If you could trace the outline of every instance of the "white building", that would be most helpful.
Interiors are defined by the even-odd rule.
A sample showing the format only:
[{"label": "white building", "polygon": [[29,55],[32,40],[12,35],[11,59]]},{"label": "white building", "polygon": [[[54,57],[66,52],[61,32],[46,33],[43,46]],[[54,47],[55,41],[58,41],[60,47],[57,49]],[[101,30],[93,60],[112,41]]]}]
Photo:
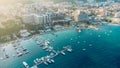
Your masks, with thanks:
[{"label": "white building", "polygon": [[50,25],[52,22],[51,18],[51,14],[49,13],[43,15],[31,14],[28,15],[28,14],[22,16],[22,19],[23,23],[34,25]]},{"label": "white building", "polygon": [[25,15],[23,15],[22,18],[23,23],[35,25],[42,24],[44,23],[44,16],[43,15],[31,14],[27,15],[29,14]]},{"label": "white building", "polygon": [[46,14],[42,17],[44,17],[43,22],[44,24],[48,24],[52,23],[51,14]]},{"label": "white building", "polygon": [[34,19],[34,14],[25,14],[27,15],[23,15],[22,18],[23,23],[28,24],[33,24],[35,22]]},{"label": "white building", "polygon": [[33,23],[38,24],[43,24],[43,19],[44,19],[43,15],[34,15],[34,20],[35,22]]}]

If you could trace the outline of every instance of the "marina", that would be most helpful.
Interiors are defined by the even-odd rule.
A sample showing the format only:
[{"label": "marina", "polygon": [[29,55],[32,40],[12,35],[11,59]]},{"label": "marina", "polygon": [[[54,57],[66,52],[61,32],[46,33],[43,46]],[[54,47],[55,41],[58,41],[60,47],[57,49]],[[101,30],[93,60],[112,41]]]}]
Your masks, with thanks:
[{"label": "marina", "polygon": [[[65,68],[71,68],[75,67],[77,68],[77,65],[81,65],[81,68],[84,68],[86,64],[87,65],[91,64],[91,67],[95,67],[93,63],[98,63],[97,60],[98,62],[103,64],[104,62],[109,64],[111,62],[119,62],[117,61],[113,61],[113,57],[114,58],[118,59],[115,57],[119,56],[119,53],[117,53],[119,50],[119,44],[117,45],[112,46],[113,48],[106,46],[108,45],[113,44],[117,42],[119,43],[119,39],[113,43],[109,43],[105,42],[104,43],[100,43],[101,39],[104,39],[104,41],[108,41],[108,39],[109,38],[111,37],[112,38],[115,40],[116,36],[119,36],[119,30],[115,33],[114,29],[119,29],[119,25],[118,27],[114,27],[110,28],[108,26],[106,30],[101,30],[106,27],[102,26],[101,26],[99,31],[93,30],[83,30],[83,31],[79,33],[75,30],[71,30],[61,31],[56,33],[54,33],[58,35],[57,37],[53,35],[49,34],[44,35],[36,37],[32,37],[32,39],[20,40],[16,42],[10,43],[5,46],[0,47],[0,68],[2,67],[6,68],[10,67],[15,68],[28,68],[47,68],[45,67],[52,68],[62,68],[62,66]],[[106,67],[113,68],[115,67],[110,66],[106,64],[107,65],[101,65],[100,67],[104,68]],[[114,54],[110,51],[116,52],[112,57],[111,54]],[[5,55],[6,53],[9,57],[10,58],[6,58]],[[19,54],[22,53],[22,56],[18,57],[18,55]],[[102,62],[104,58],[107,61]],[[99,58],[95,58],[96,56],[100,56]],[[74,62],[76,63],[76,65],[71,63]],[[100,35],[102,37],[97,37]],[[89,37],[91,39],[86,39]],[[98,39],[96,41],[96,38],[100,38]],[[113,41],[114,40],[110,40],[109,41]],[[60,43],[60,41],[62,42],[64,43]],[[105,46],[104,44],[108,44]],[[6,63],[6,65],[4,64],[2,63]],[[88,62],[89,60],[89,63],[85,63]],[[104,57],[101,56],[105,55],[104,56]],[[63,39],[64,36],[64,41]],[[91,34],[92,32],[92,36]],[[108,35],[109,33],[109,37]],[[16,53],[18,52],[18,54]],[[105,52],[107,53],[104,53]],[[73,57],[75,58],[72,58]],[[69,61],[71,62],[68,62]],[[15,64],[17,65],[14,65]]]},{"label": "marina", "polygon": [[[6,60],[7,58],[16,57],[20,57],[24,55],[29,53],[29,51],[27,49],[20,45],[20,41],[18,42],[19,41],[13,42],[9,43],[9,45],[5,44],[7,45],[2,47],[2,51],[4,56],[0,58]],[[10,47],[13,53],[11,56],[10,55],[9,57],[10,53],[8,53],[7,49],[8,51]]]},{"label": "marina", "polygon": [[120,14],[120,0],[0,0],[0,68],[120,68]]},{"label": "marina", "polygon": [[[60,51],[56,51],[52,48],[54,47],[49,46],[50,42],[49,40],[45,40],[44,42],[37,40],[36,41],[37,45],[39,43],[43,43],[45,44],[40,44],[38,45],[43,45],[42,49],[46,51],[50,52],[50,55],[44,56],[46,57],[37,58],[33,61],[35,65],[30,68],[32,68],[36,67],[41,64],[43,64],[47,65],[55,62],[54,59],[54,57],[58,56],[60,54],[66,55],[65,54],[64,52],[67,51],[71,53],[72,51],[72,50],[71,46],[66,46],[62,48],[64,49]],[[25,66],[25,65],[24,64],[24,66]],[[27,64],[27,66],[28,66],[28,65]],[[27,67],[26,66],[26,68],[27,68]]]},{"label": "marina", "polygon": [[[37,58],[33,61],[35,65],[30,68],[32,68],[36,67],[41,64],[43,64],[47,65],[53,63],[55,63],[54,58],[55,57],[59,55],[60,54],[66,55],[65,54],[64,52],[67,51],[71,53],[72,51],[71,47],[65,46],[67,47],[63,47],[64,49],[60,51],[56,51],[52,50],[55,52],[51,52],[50,55],[44,56],[46,57]],[[24,68],[28,68],[29,65],[25,64],[22,64],[26,67]],[[23,62],[24,62],[24,61],[23,60]]]}]

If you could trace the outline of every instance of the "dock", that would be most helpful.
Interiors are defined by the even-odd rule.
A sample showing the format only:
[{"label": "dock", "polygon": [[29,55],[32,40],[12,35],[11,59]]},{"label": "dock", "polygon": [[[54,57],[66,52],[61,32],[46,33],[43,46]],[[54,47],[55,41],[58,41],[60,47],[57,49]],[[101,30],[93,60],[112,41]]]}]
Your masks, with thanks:
[{"label": "dock", "polygon": [[37,45],[41,46],[42,49],[48,52],[50,52],[50,54],[42,57],[41,58],[37,58],[33,60],[34,65],[31,67],[29,68],[39,68],[37,66],[41,64],[44,64],[48,66],[50,64],[55,63],[55,62],[54,58],[59,55],[62,54],[62,55],[66,55],[65,51],[66,52],[67,52],[71,53],[72,51],[72,47],[70,46],[64,46],[62,50],[58,51],[54,50],[55,49],[51,46],[50,45],[50,40],[47,40],[43,41],[36,39],[38,40],[35,40],[37,44]]}]

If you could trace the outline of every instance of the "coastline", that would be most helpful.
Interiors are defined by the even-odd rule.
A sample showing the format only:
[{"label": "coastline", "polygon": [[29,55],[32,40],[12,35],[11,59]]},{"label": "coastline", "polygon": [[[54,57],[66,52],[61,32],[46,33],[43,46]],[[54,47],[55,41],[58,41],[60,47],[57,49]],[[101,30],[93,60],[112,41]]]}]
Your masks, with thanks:
[{"label": "coastline", "polygon": [[[45,33],[34,34],[34,35],[23,38],[19,38],[15,40],[9,41],[10,42],[1,43],[0,46],[1,47],[5,46],[9,44],[19,42],[19,41],[32,39],[38,37],[36,36],[41,36],[45,34],[51,34],[51,32],[43,32]],[[71,27],[66,27],[68,28],[63,28],[65,29],[55,31],[54,33],[61,31],[65,31],[70,29],[74,29]],[[26,39],[26,38],[27,38],[28,39]]]},{"label": "coastline", "polygon": [[120,26],[120,24],[114,23],[109,23],[108,25],[116,26]]},{"label": "coastline", "polygon": [[[2,47],[9,44],[18,42],[19,41],[26,40],[27,37],[27,40],[35,38],[38,36],[46,34],[52,34],[52,33],[52,32],[42,32],[44,33],[34,34],[34,35],[23,38],[18,38],[18,39],[7,42],[3,43],[0,44],[0,47]],[[70,26],[71,27],[64,27],[60,30],[54,31],[53,34],[54,33],[61,31],[65,31],[71,29],[75,30],[75,28]],[[100,29],[95,26],[89,25],[91,26],[88,26],[88,28],[81,29],[83,30],[86,29],[93,29],[98,30]],[[85,27],[84,25],[83,27]]]},{"label": "coastline", "polygon": [[[98,47],[99,48],[99,46],[98,45],[96,45],[96,43],[94,42],[93,43],[95,43],[95,44],[92,44],[92,41],[91,42],[89,42],[90,45],[92,45],[92,46],[88,46],[88,47],[80,46],[80,47],[78,46],[81,43],[81,45],[82,45],[82,43],[85,43],[83,45],[85,44],[85,46],[87,46],[88,44],[86,42],[82,42],[83,40],[85,40],[85,39],[83,39],[83,38],[86,38],[87,39],[86,35],[85,34],[82,34],[85,35],[84,37],[83,36],[81,36],[82,33],[78,33],[80,35],[76,37],[79,38],[78,41],[80,41],[81,38],[81,42],[79,43],[78,44],[76,43],[77,41],[75,42],[76,46],[74,46],[75,50],[79,49],[80,51],[76,51],[72,53],[72,55],[67,55],[73,57],[74,54],[76,58],[78,58],[76,57],[76,54],[78,54],[79,53],[79,55],[83,55],[84,52],[92,53],[93,55],[91,56],[91,55],[88,55],[88,56],[93,58],[96,53],[96,52],[94,52],[95,48],[94,47]],[[60,32],[61,35],[61,32],[64,32],[65,31],[66,32],[68,30],[69,31],[69,29],[71,30],[76,30],[72,28],[69,28],[69,29],[64,29],[64,30],[56,31],[55,34],[58,34]],[[50,35],[51,36],[51,33],[46,33],[41,35],[39,34],[36,34],[36,35],[35,34],[33,38],[35,37],[35,38],[37,38],[37,36],[42,36],[42,35],[48,36],[47,35]],[[22,59],[25,58],[25,60],[24,61],[28,62],[29,65],[32,65],[34,63],[30,61],[30,62],[26,60],[26,58],[25,57],[29,56],[29,54],[24,57]],[[33,47],[37,47],[32,45],[30,46],[32,50],[33,49],[34,52],[34,49],[37,50],[36,48],[33,48]],[[73,35],[71,36],[72,33],[71,33],[70,36],[67,36],[71,38],[71,37],[74,38],[75,40],[77,40]],[[96,39],[96,38],[94,38],[95,35],[90,36],[91,38]],[[20,65],[21,66],[21,68],[24,68],[22,67],[23,65],[21,63],[20,64],[18,63],[18,65]],[[59,62],[59,58],[58,59],[55,59],[58,62],[56,64],[58,63],[59,64],[60,62]],[[85,32],[86,30],[89,31],[90,30],[85,28]],[[30,55],[33,55],[34,53],[32,53],[30,52]],[[102,54],[100,54],[100,56],[104,54],[104,52],[102,52]],[[57,39],[59,39],[61,37],[58,35],[58,38]],[[84,50],[82,51],[82,49],[87,49],[85,51]],[[17,59],[16,62],[22,62],[17,60]],[[35,59],[37,56],[36,56],[37,54],[35,54]],[[67,34],[65,34],[66,35],[69,34],[70,32],[69,33],[67,32]],[[30,45],[28,44],[25,48],[27,48],[28,45]],[[61,64],[61,65],[66,66],[64,64]],[[77,31],[74,31],[75,33],[77,33]],[[59,47],[63,47],[61,46],[61,43]],[[53,67],[49,66],[50,68],[53,68]],[[97,49],[97,50],[101,50],[102,48],[101,49]],[[89,49],[93,52],[90,52]],[[14,67],[11,68],[15,68],[15,66],[13,65]],[[79,48],[75,48],[77,46],[77,47],[79,47]],[[33,60],[33,59],[29,59],[29,60]],[[65,61],[61,61],[61,63]],[[65,37],[62,35],[62,37]],[[101,35],[101,37],[104,37]],[[71,44],[71,45],[74,45],[74,44]],[[8,45],[8,46],[11,46],[11,45]],[[67,57],[70,60],[70,58]],[[55,64],[52,65],[55,66]],[[78,37],[81,36],[80,38]],[[20,57],[19,60],[21,59]],[[104,27],[106,27],[105,25]],[[94,30],[96,32],[96,30]],[[56,32],[58,32],[58,33],[56,33]],[[72,39],[71,41],[73,41]],[[100,44],[101,46],[102,44]],[[94,55],[93,53],[95,53]],[[97,55],[99,55],[98,53]],[[80,58],[81,56],[79,56]],[[75,59],[77,61],[77,59]],[[91,29],[90,29],[91,32]],[[83,30],[84,33],[84,30]],[[92,46],[93,46],[93,49]],[[80,52],[83,52],[83,53]],[[75,63],[78,64],[78,63]],[[41,67],[44,68],[44,67]],[[57,68],[57,67],[54,67]],[[73,33],[73,34],[75,34]],[[94,36],[92,37],[92,36]],[[97,42],[96,40],[95,40]],[[98,42],[100,42],[98,41]],[[58,43],[57,43],[59,45]],[[104,47],[104,45],[103,46]],[[29,50],[29,48],[28,49]],[[41,54],[43,54],[41,53]],[[83,56],[83,57],[85,57]],[[98,63],[96,62],[96,63]],[[110,26],[109,27],[110,27]],[[93,29],[92,29],[93,30]],[[98,31],[99,32],[99,31]],[[101,32],[100,32],[101,33]],[[96,34],[96,33],[95,33]],[[98,34],[97,34],[98,35]],[[53,37],[53,36],[52,36]],[[32,37],[31,38],[32,38]],[[82,38],[83,37],[83,38]],[[106,38],[107,39],[107,38]],[[92,40],[92,39],[91,39]],[[89,40],[88,40],[89,41]],[[28,42],[29,43],[29,42]],[[72,43],[72,42],[71,42]],[[24,43],[23,43],[24,44]],[[54,46],[54,45],[53,45]],[[64,46],[64,45],[63,45]],[[57,47],[56,47],[57,48]],[[91,48],[92,48],[92,49]],[[101,52],[101,51],[100,51]],[[104,56],[103,56],[104,57]],[[100,57],[101,58],[101,57]],[[23,60],[22,60],[23,61]],[[81,61],[82,62],[82,61]],[[14,62],[15,63],[15,62]],[[11,64],[12,65],[12,64]],[[7,68],[7,67],[6,68]]]}]

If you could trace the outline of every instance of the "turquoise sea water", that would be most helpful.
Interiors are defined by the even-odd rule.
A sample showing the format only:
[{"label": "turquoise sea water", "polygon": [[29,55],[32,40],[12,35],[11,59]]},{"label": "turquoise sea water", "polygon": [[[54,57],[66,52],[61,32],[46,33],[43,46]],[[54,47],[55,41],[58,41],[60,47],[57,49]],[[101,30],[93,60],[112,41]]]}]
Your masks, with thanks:
[{"label": "turquoise sea water", "polygon": [[[48,39],[56,40],[53,43],[52,41],[50,45],[54,47],[55,50],[61,50],[63,46],[71,45],[73,49],[73,52],[71,53],[66,52],[66,56],[60,55],[56,57],[55,58],[55,63],[51,64],[47,65],[49,66],[43,65],[45,64],[39,66],[39,68],[120,68],[120,26],[99,26],[100,30],[96,31],[97,30],[84,30],[80,33],[74,30],[70,30],[62,31],[55,33],[58,35],[57,37],[51,34],[49,34],[43,35],[38,37],[43,40]],[[40,57],[45,56],[49,54],[49,52],[44,51],[37,45],[36,45],[35,41],[31,40],[28,40],[21,43],[21,45],[22,45],[30,51],[30,53],[19,58],[15,57],[12,57],[4,61],[0,61],[0,68],[24,68],[24,66],[22,64],[23,61],[26,61],[30,66],[34,65],[33,59],[40,58]]]}]

